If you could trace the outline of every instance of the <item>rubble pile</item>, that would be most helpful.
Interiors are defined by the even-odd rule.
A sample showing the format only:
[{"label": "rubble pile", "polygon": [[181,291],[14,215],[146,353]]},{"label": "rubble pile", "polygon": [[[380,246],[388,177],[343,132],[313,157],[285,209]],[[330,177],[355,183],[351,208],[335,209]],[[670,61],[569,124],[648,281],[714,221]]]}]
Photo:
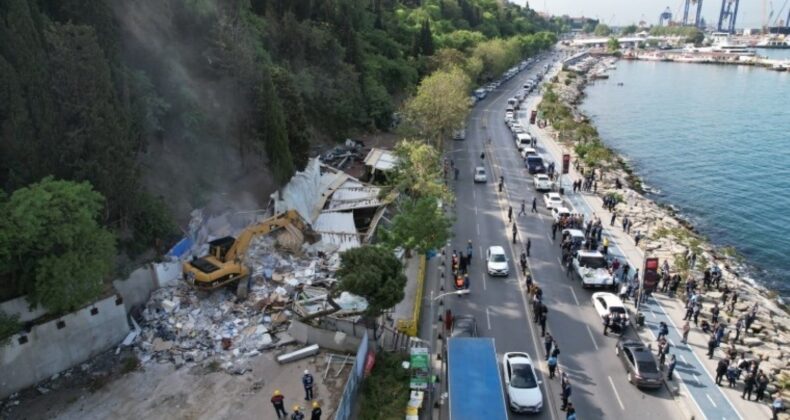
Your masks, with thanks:
[{"label": "rubble pile", "polygon": [[290,317],[303,317],[318,312],[323,314],[354,315],[368,307],[364,299],[345,293],[341,295],[333,308],[326,303],[330,288],[336,281],[332,275],[339,265],[339,254],[319,243],[304,246],[302,255],[280,253],[276,248],[277,240],[268,235],[253,240],[246,256],[252,275],[247,299],[240,301],[235,297],[235,288],[222,288],[209,293],[197,290],[183,282],[174,287],[161,288],[153,292],[141,314],[140,332],[136,345],[141,363],[156,361],[162,363],[172,362],[178,367],[192,363],[198,364],[205,361],[218,361],[221,368],[234,373],[244,373],[244,360],[256,356],[262,351],[292,343],[293,339],[285,333]]}]

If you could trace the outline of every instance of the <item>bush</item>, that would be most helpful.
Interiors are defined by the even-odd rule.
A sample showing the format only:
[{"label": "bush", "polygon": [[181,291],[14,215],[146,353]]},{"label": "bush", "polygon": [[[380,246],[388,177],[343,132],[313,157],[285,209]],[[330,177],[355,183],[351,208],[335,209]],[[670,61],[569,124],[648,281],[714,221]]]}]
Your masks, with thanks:
[{"label": "bush", "polygon": [[410,392],[409,386],[410,372],[402,367],[402,362],[408,360],[408,356],[395,353],[379,352],[377,356],[375,365],[370,376],[366,378],[361,387],[360,414],[359,418],[375,420],[403,419]]},{"label": "bush", "polygon": [[14,316],[8,315],[1,311],[0,312],[0,346],[4,345],[9,338],[21,330],[21,325],[18,321],[18,316]]}]

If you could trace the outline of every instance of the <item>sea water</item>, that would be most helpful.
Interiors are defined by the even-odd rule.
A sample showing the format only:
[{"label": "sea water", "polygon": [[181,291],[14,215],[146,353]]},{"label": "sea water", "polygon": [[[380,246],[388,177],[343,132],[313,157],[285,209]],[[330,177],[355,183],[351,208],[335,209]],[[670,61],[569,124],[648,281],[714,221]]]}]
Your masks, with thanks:
[{"label": "sea water", "polygon": [[[751,268],[749,278],[786,296],[790,296],[790,73],[744,66],[692,64],[620,60],[608,80],[597,81],[588,88],[581,108],[595,123],[604,142],[627,158],[647,185],[654,189],[653,199],[672,205],[715,245],[735,247]],[[790,57],[790,50],[770,52],[772,58]]]}]

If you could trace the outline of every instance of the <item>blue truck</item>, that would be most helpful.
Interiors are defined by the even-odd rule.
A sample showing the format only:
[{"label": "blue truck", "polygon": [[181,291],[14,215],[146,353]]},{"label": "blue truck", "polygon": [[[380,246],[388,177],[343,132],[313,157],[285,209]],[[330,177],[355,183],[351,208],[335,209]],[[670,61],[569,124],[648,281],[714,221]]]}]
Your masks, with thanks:
[{"label": "blue truck", "polygon": [[508,420],[508,415],[504,397],[502,380],[499,372],[495,346],[493,338],[475,338],[460,337],[449,339],[447,349],[449,409],[449,420]]}]

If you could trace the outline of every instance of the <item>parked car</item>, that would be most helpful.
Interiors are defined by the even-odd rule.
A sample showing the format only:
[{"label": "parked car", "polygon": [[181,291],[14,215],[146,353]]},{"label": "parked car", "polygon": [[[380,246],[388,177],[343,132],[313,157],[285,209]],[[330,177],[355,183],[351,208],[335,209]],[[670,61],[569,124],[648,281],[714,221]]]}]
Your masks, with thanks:
[{"label": "parked car", "polygon": [[[564,229],[562,232],[562,237],[569,236],[572,244],[572,249],[575,250],[581,249],[585,245],[586,240],[584,232],[578,229]],[[555,217],[562,217],[561,215],[562,213],[569,214],[569,210],[565,208],[561,208],[557,209],[552,209],[552,214],[555,214]],[[559,221],[559,218],[555,218],[555,220]],[[560,213],[556,215],[555,212]]]},{"label": "parked car", "polygon": [[506,256],[504,248],[500,246],[490,246],[486,252],[487,270],[488,274],[492,276],[509,276],[509,271],[508,260]]},{"label": "parked car", "polygon": [[[533,183],[536,191],[550,191],[552,188],[552,183],[550,178],[545,174],[536,174],[533,178]],[[528,148],[524,148],[525,151]]]},{"label": "parked car", "polygon": [[537,378],[531,358],[527,353],[519,352],[508,352],[503,355],[503,365],[502,369],[507,393],[507,399],[511,411],[519,413],[536,413],[541,411],[543,402],[543,396],[539,386],[542,383]]},{"label": "parked car", "polygon": [[475,168],[474,175],[474,182],[477,183],[486,183],[487,181],[487,177],[485,168],[481,166],[479,166]]},{"label": "parked car", "polygon": [[597,292],[592,294],[592,301],[597,313],[602,319],[607,315],[612,316],[616,313],[628,320],[628,313],[621,299],[613,293],[603,292]]},{"label": "parked car", "polygon": [[583,288],[592,288],[596,287],[603,288],[615,288],[617,284],[612,274],[608,268],[608,263],[605,256],[597,251],[592,251],[578,250],[574,256],[572,263],[575,278],[580,280]]},{"label": "parked car", "polygon": [[544,195],[544,202],[547,208],[549,209],[561,207],[563,203],[563,199],[559,193],[550,192],[545,194]]},{"label": "parked car", "polygon": [[638,387],[653,388],[658,388],[662,387],[662,375],[650,350],[644,346],[641,342],[626,340],[621,340],[616,345],[615,352],[625,367],[628,381],[632,384]]},{"label": "parked car", "polygon": [[476,320],[473,315],[459,315],[454,317],[453,316],[453,321],[450,336],[453,337],[477,337],[478,335]]},{"label": "parked car", "polygon": [[537,150],[531,147],[526,147],[520,150],[520,152],[523,159],[526,159],[531,156],[538,156]]},{"label": "parked car", "polygon": [[528,173],[532,174],[541,173],[546,173],[546,168],[544,164],[543,159],[539,156],[528,156],[526,159],[525,166],[527,167]]}]

